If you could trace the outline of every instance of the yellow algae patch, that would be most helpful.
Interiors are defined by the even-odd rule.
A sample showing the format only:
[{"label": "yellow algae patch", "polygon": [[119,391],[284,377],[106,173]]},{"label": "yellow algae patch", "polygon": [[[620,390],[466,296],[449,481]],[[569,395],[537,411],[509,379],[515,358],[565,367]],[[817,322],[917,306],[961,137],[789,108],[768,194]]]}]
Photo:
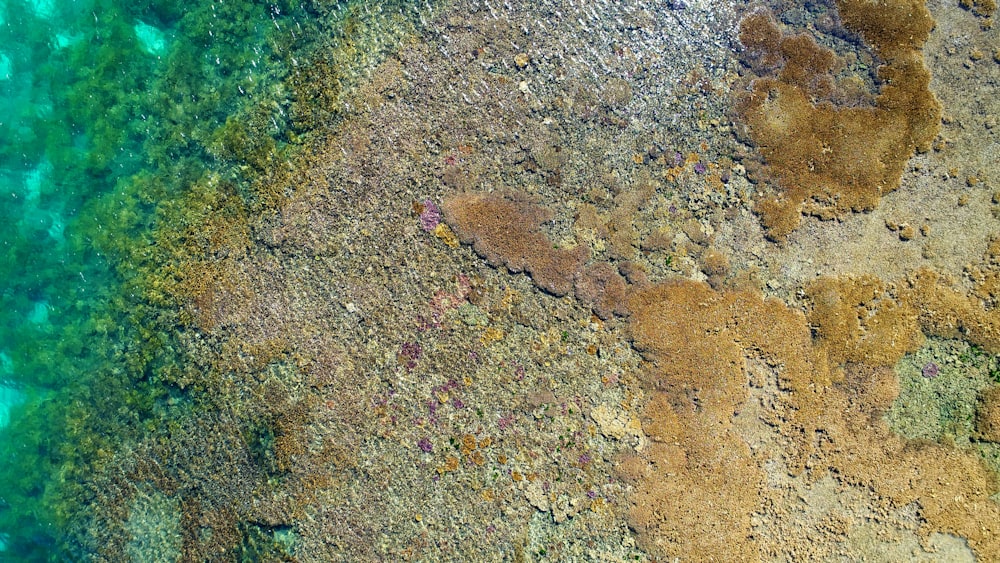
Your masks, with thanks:
[{"label": "yellow algae patch", "polygon": [[959,5],[963,8],[971,11],[977,15],[988,18],[993,15],[997,8],[996,0],[959,0]]},{"label": "yellow algae patch", "polygon": [[[814,304],[809,317],[820,345],[834,362],[846,362],[847,383],[827,394],[823,402],[821,426],[834,447],[829,448],[828,463],[848,482],[866,485],[898,507],[915,502],[926,525],[923,531],[951,533],[964,537],[982,560],[997,560],[1000,555],[1000,506],[989,498],[999,490],[996,479],[973,453],[944,445],[908,441],[890,431],[881,415],[895,398],[896,378],[888,366],[920,346],[924,335],[964,339],[993,353],[1000,351],[1000,314],[979,296],[988,294],[979,283],[971,293],[960,290],[953,281],[928,269],[921,269],[897,283],[888,284],[873,278],[823,278],[810,285],[806,292]],[[995,439],[997,390],[985,391],[977,415],[977,428],[983,439]],[[996,270],[991,247],[986,264],[972,269],[991,281]]]},{"label": "yellow algae patch", "polygon": [[894,299],[892,286],[873,276],[822,278],[806,286],[806,296],[813,302],[809,321],[815,328],[817,338],[825,346],[831,360],[838,365],[848,362],[864,362],[876,365],[892,366],[905,354],[920,347],[925,339],[918,324],[918,313],[910,307],[901,305]]},{"label": "yellow algae patch", "polygon": [[757,202],[757,209],[769,237],[780,241],[798,226],[803,213],[826,219],[837,218],[848,212],[872,210],[884,194],[898,188],[904,165],[915,151],[927,149],[938,132],[941,106],[929,89],[930,75],[923,62],[921,48],[934,24],[922,2],[915,0],[887,1],[839,0],[837,4],[844,27],[861,35],[883,62],[877,73],[881,88],[872,105],[835,104],[855,97],[856,84],[836,81],[832,73],[840,63],[832,51],[818,45],[810,35],[783,35],[770,13],[761,9],[746,17],[741,25],[740,36],[750,65],[758,77],[737,101],[736,112],[764,161],[754,173],[755,179],[773,184],[778,192]]},{"label": "yellow algae patch", "polygon": [[484,330],[480,336],[480,341],[483,346],[488,346],[496,342],[501,341],[504,337],[504,332],[501,330],[493,327],[489,327]]},{"label": "yellow algae patch", "polygon": [[983,440],[1000,443],[1000,386],[995,386],[986,390],[982,395],[976,413],[976,429]]},{"label": "yellow algae patch", "polygon": [[458,238],[447,224],[443,223],[439,223],[433,230],[434,235],[448,246],[454,248],[458,248],[460,245]]},{"label": "yellow algae patch", "polygon": [[[810,323],[814,326],[817,338],[835,363],[855,362],[888,366],[893,365],[907,353],[918,349],[923,343],[924,335],[963,339],[992,353],[1000,353],[1000,314],[986,304],[976,293],[985,293],[980,283],[970,295],[958,289],[946,278],[930,269],[922,268],[898,283],[889,284],[870,276],[833,278],[827,277],[819,278],[807,286],[806,295],[811,301]],[[986,280],[993,281],[996,269],[975,268]]]}]

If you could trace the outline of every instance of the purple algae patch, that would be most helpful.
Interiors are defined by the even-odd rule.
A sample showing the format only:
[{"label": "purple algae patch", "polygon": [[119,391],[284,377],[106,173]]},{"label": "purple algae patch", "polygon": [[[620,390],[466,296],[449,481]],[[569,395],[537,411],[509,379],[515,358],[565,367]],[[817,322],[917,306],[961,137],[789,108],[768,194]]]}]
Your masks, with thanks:
[{"label": "purple algae patch", "polygon": [[401,346],[399,354],[405,358],[413,360],[419,360],[422,354],[422,346],[417,342],[404,342]]},{"label": "purple algae patch", "polygon": [[419,215],[420,224],[422,229],[427,232],[432,231],[438,226],[441,221],[442,216],[440,208],[429,199],[423,201],[423,209]]},{"label": "purple algae patch", "polygon": [[433,446],[431,442],[427,437],[423,437],[418,441],[417,445],[423,452],[427,453],[431,453],[433,450]]},{"label": "purple algae patch", "polygon": [[924,378],[932,379],[937,377],[939,374],[939,368],[937,364],[933,362],[927,362],[921,370],[921,373]]},{"label": "purple algae patch", "polygon": [[400,350],[397,354],[397,361],[405,366],[407,370],[412,370],[417,366],[417,362],[422,355],[422,348],[418,342],[404,342],[401,346]]}]

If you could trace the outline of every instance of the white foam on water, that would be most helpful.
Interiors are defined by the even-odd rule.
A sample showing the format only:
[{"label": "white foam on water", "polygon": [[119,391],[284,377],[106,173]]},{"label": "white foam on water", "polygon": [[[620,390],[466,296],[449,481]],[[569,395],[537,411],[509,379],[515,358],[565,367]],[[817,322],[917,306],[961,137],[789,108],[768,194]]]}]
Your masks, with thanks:
[{"label": "white foam on water", "polygon": [[140,21],[138,21],[133,28],[142,49],[149,54],[156,56],[163,55],[166,51],[166,37],[163,31],[157,28]]},{"label": "white foam on water", "polygon": [[[10,409],[24,401],[25,397],[24,393],[17,389],[4,384],[0,382],[0,429],[6,427],[10,422]],[[4,352],[0,351],[0,373],[7,374],[12,370],[12,362],[9,356]],[[0,532],[0,552],[6,551],[8,534]]]},{"label": "white foam on water", "polygon": [[14,371],[13,359],[4,351],[0,351],[0,378],[5,379],[12,375]]},{"label": "white foam on water", "polygon": [[53,170],[52,164],[45,159],[33,169],[25,174],[23,182],[25,200],[30,204],[37,205],[40,198],[43,183],[46,182]]},{"label": "white foam on water", "polygon": [[[0,382],[0,429],[6,427],[10,421],[10,409],[24,401],[25,397],[24,393],[17,389]],[[0,351],[0,377],[6,379],[13,374],[13,361],[5,351]],[[8,534],[0,532],[0,552],[6,551]]]},{"label": "white foam on water", "polygon": [[61,215],[52,211],[49,215],[51,221],[46,233],[59,244],[65,243],[65,232],[66,224]]},{"label": "white foam on water", "polygon": [[[23,174],[22,179],[24,203],[20,224],[25,227],[32,230],[43,228],[52,239],[61,244],[65,242],[65,236],[66,220],[58,210],[44,208],[41,204],[41,196],[54,171],[53,165],[47,159],[43,159],[36,167]],[[44,105],[40,105],[37,109],[44,111]]]},{"label": "white foam on water", "polygon": [[36,103],[32,105],[32,109],[35,117],[42,119],[44,119],[52,117],[54,110],[52,103],[48,101],[40,103]]}]

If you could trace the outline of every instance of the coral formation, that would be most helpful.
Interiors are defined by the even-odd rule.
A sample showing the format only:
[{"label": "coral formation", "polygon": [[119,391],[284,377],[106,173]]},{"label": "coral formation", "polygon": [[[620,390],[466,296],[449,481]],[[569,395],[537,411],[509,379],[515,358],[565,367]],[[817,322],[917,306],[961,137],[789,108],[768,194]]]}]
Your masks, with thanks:
[{"label": "coral formation", "polygon": [[861,35],[882,61],[877,73],[881,87],[872,107],[838,107],[834,102],[847,86],[836,81],[832,73],[840,63],[832,51],[819,45],[807,34],[784,35],[769,12],[758,10],[745,17],[739,34],[751,68],[758,76],[736,102],[736,112],[765,163],[756,173],[757,180],[775,183],[777,192],[758,201],[757,208],[769,237],[780,241],[798,226],[803,213],[826,219],[837,218],[850,211],[865,211],[874,208],[882,195],[898,188],[904,165],[914,152],[927,150],[938,131],[941,107],[929,89],[930,75],[923,63],[921,48],[934,24],[921,0],[885,1],[874,4],[860,0],[841,0],[836,3],[845,28]]}]

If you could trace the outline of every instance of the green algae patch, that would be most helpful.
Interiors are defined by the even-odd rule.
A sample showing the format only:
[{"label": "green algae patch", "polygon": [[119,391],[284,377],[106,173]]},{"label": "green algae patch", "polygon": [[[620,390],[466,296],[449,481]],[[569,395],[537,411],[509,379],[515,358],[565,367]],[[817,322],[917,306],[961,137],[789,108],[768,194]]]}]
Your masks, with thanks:
[{"label": "green algae patch", "polygon": [[900,395],[885,416],[893,430],[908,438],[969,444],[975,433],[975,416],[978,395],[995,382],[1000,365],[996,357],[964,341],[929,339],[921,349],[905,357],[894,367],[900,379]]},{"label": "green algae patch", "polygon": [[893,430],[905,438],[952,444],[962,448],[978,451],[989,467],[1000,474],[1000,451],[994,437],[983,436],[982,423],[978,420],[984,396],[989,394],[1000,382],[1000,358],[964,341],[931,338],[920,349],[904,357],[894,368],[899,378],[899,395],[885,415],[885,419]]}]

